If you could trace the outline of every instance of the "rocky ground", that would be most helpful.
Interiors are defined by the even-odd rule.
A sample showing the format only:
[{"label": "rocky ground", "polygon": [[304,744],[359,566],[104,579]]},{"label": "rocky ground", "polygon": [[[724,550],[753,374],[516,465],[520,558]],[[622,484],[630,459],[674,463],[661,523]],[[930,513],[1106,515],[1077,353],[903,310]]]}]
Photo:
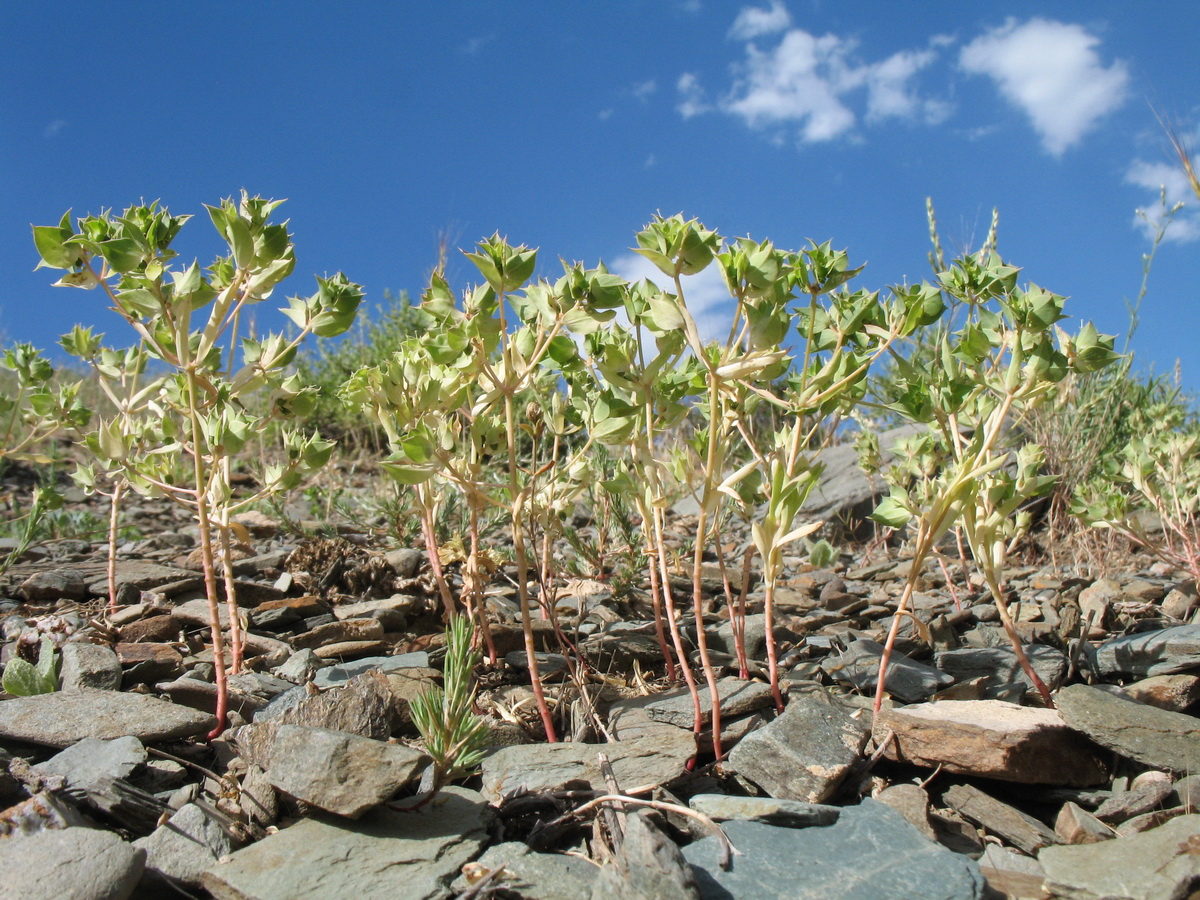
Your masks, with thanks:
[{"label": "rocky ground", "polygon": [[[566,741],[545,743],[528,686],[510,571],[499,573],[489,598],[502,665],[481,669],[479,708],[488,718],[493,743],[479,775],[421,803],[422,756],[408,702],[440,677],[442,639],[424,552],[385,548],[365,533],[304,540],[258,514],[244,519],[251,540],[235,566],[247,619],[249,672],[231,679],[234,728],[210,743],[215,695],[205,602],[190,523],[170,509],[134,500],[128,513],[145,537],[122,544],[117,572],[121,608],[107,612],[104,544],[65,540],[35,548],[0,580],[4,662],[49,632],[62,644],[62,690],[28,697],[0,696],[0,867],[13,897],[312,897],[751,898],[1181,898],[1200,894],[1200,606],[1185,573],[1131,559],[1100,579],[1050,567],[1013,568],[1006,583],[1035,667],[1055,692],[1055,710],[1042,708],[998,625],[998,614],[957,561],[926,568],[889,677],[887,708],[872,722],[871,699],[882,639],[909,564],[892,554],[849,549],[827,570],[790,559],[776,621],[788,704],[778,716],[765,681],[760,588],[751,589],[746,638],[753,679],[739,679],[718,565],[705,583],[715,610],[703,623],[719,664],[725,762],[713,765],[710,735],[694,736],[687,692],[666,684],[643,592],[615,594],[605,581],[573,579],[557,599],[561,620],[590,668],[574,677],[548,622],[539,622],[542,663]],[[822,516],[860,506],[872,491],[864,479],[832,466],[820,500]],[[672,539],[683,546],[692,522],[686,502],[672,516]],[[728,559],[740,571],[740,545],[731,540]],[[625,800],[590,803],[615,792]]]}]

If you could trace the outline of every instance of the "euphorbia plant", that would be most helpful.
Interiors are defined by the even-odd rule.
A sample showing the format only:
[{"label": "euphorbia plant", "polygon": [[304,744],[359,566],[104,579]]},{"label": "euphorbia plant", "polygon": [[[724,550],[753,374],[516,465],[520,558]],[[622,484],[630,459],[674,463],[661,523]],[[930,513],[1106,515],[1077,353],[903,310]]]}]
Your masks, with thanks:
[{"label": "euphorbia plant", "polygon": [[907,465],[892,469],[890,495],[882,501],[872,517],[893,529],[913,523],[911,568],[888,633],[879,671],[874,709],[879,710],[885,689],[888,662],[923,564],[941,537],[956,524],[961,525],[1023,670],[1049,706],[1050,694],[1025,654],[1001,590],[1001,577],[1009,548],[1024,523],[1014,516],[1026,502],[1050,488],[1054,478],[1040,474],[1041,452],[1033,443],[1020,446],[1014,471],[1009,469],[1009,429],[1022,412],[1044,399],[1071,369],[1089,372],[1114,360],[1113,341],[1087,324],[1074,339],[1055,326],[1063,316],[1064,298],[1031,284],[1023,289],[1017,286],[1018,269],[1004,264],[993,251],[987,249],[960,259],[938,276],[941,289],[966,315],[958,329],[942,328],[933,341],[935,364],[919,367],[896,352],[890,409],[930,428],[929,434],[910,444],[912,455]]},{"label": "euphorbia plant", "polygon": [[[95,335],[91,328],[78,326],[62,337],[59,344],[70,354],[86,362],[92,367],[98,383],[115,411],[115,415],[107,421],[102,417],[84,434],[83,443],[97,461],[107,458],[101,440],[111,448],[127,446],[133,455],[143,455],[156,447],[160,441],[158,424],[161,417],[161,408],[155,401],[163,385],[163,377],[154,378],[143,384],[148,357],[142,344],[120,352],[102,347],[103,335]],[[74,474],[75,481],[87,491],[107,497],[110,503],[107,574],[110,611],[117,608],[116,562],[121,502],[130,484],[123,468],[117,466],[106,472],[97,472],[93,464],[80,464]],[[108,488],[100,487],[101,480],[108,481]]]},{"label": "euphorbia plant", "polygon": [[55,389],[52,382],[55,373],[52,365],[35,347],[27,343],[16,343],[4,350],[0,357],[0,368],[9,371],[15,383],[0,391],[0,463],[6,460],[41,463],[49,462],[50,458],[42,451],[42,445],[65,428],[78,429],[85,427],[90,420],[90,412],[79,398],[80,382],[69,382]]},{"label": "euphorbia plant", "polygon": [[[67,271],[57,285],[102,290],[114,311],[134,330],[147,354],[167,369],[159,390],[147,407],[162,414],[156,422],[161,444],[153,449],[138,445],[134,434],[118,420],[102,425],[87,446],[107,471],[117,473],[137,492],[166,497],[194,511],[199,529],[201,558],[209,607],[218,698],[216,737],[225,727],[227,694],[217,566],[220,561],[229,615],[233,673],[241,666],[242,641],[232,566],[231,514],[249,500],[233,497],[231,461],[253,437],[309,408],[312,392],[287,372],[297,347],[310,332],[322,336],[341,334],[352,324],[363,294],[341,274],[318,280],[318,292],[306,298],[292,297],[283,312],[297,328],[291,336],[271,334],[259,340],[239,336],[240,319],[247,308],[268,298],[294,267],[294,250],[286,226],[268,220],[279,203],[243,193],[239,202],[228,200],[207,209],[212,222],[230,252],[203,271],[197,262],[172,270],[177,253],[170,246],[190,216],[175,216],[154,204],[82,218],[73,227],[69,211],[56,226],[34,227],[34,238],[43,266]],[[326,463],[333,446],[316,436],[283,428],[283,461],[266,466],[256,498],[295,487],[302,475]],[[177,481],[174,462],[182,454],[190,462],[187,480]],[[250,398],[262,397],[260,412],[251,411]]]},{"label": "euphorbia plant", "polygon": [[[1078,487],[1071,512],[1092,527],[1111,529],[1171,565],[1183,567],[1200,583],[1200,430],[1194,421],[1188,421],[1180,404],[1168,402],[1156,404],[1140,416],[1143,434],[1130,442],[1119,459],[1108,461],[1104,474]],[[1152,526],[1155,517],[1159,528]]]},{"label": "euphorbia plant", "polygon": [[[67,382],[56,389],[52,384],[54,370],[49,361],[30,343],[16,343],[0,353],[0,369],[11,372],[10,381],[0,389],[0,468],[7,460],[43,464],[51,462],[44,445],[64,430],[77,432],[87,426],[92,414],[79,397],[80,382]],[[62,506],[62,497],[48,484],[34,489],[23,527],[19,531],[16,546],[0,560],[0,575],[26,552],[46,513]]]},{"label": "euphorbia plant", "polygon": [[[430,334],[419,345],[408,343],[385,365],[362,370],[353,377],[342,395],[351,402],[366,402],[387,432],[394,453],[384,464],[385,470],[400,481],[421,486],[427,524],[434,480],[449,483],[463,493],[473,517],[484,507],[503,508],[508,514],[522,624],[532,686],[548,739],[557,737],[539,674],[532,627],[531,561],[526,525],[546,485],[545,476],[557,467],[569,474],[582,467],[586,439],[564,460],[552,455],[532,469],[522,464],[520,421],[527,390],[543,386],[546,366],[567,374],[581,367],[575,344],[565,332],[569,321],[580,327],[603,310],[594,295],[571,289],[569,273],[553,285],[545,281],[527,285],[536,264],[536,252],[495,235],[467,254],[485,279],[458,299],[440,271],[434,273],[417,312],[431,324]],[[499,478],[484,463],[494,456],[504,461],[504,472]],[[453,599],[441,578],[447,618],[451,615]],[[486,639],[486,616],[480,603],[475,611]],[[478,560],[477,535],[473,535],[468,563]],[[431,364],[426,372],[414,361],[422,354]],[[553,413],[555,400],[548,396],[542,401]],[[426,526],[426,541],[432,546],[431,529]]]}]

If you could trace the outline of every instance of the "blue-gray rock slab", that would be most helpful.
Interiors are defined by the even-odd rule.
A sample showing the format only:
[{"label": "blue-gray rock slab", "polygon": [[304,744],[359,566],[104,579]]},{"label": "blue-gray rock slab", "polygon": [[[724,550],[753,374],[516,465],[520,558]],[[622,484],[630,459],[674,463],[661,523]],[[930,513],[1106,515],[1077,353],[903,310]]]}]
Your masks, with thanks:
[{"label": "blue-gray rock slab", "polygon": [[62,649],[60,680],[62,690],[74,690],[80,688],[91,688],[118,691],[121,685],[122,671],[120,659],[110,646],[73,641],[65,644]]},{"label": "blue-gray rock slab", "polygon": [[323,690],[329,687],[343,684],[360,675],[375,669],[384,673],[399,671],[408,668],[426,668],[430,665],[428,653],[421,651],[386,657],[370,657],[326,667],[321,669],[315,674],[313,682],[316,687]]},{"label": "blue-gray rock slab", "polygon": [[63,749],[89,737],[105,740],[131,735],[146,743],[182,739],[209,732],[216,724],[213,716],[142,694],[85,688],[0,701],[0,743],[6,738]]},{"label": "blue-gray rock slab", "polygon": [[[900,653],[894,651],[889,662],[885,685],[887,692],[902,702],[913,703],[927,699],[937,692],[954,684],[954,678],[937,668],[912,660]],[[849,644],[844,652],[835,657],[828,657],[821,662],[821,669],[831,678],[839,682],[847,683],[864,692],[874,693],[878,677],[879,665],[884,646],[868,639],[859,639]]]},{"label": "blue-gray rock slab", "polygon": [[179,884],[195,889],[200,888],[201,875],[220,858],[233,851],[234,843],[219,821],[194,804],[188,803],[183,806],[151,834],[134,842],[134,846],[146,852],[145,871],[142,878],[141,889],[162,891],[162,896],[170,896],[174,891],[172,885]]},{"label": "blue-gray rock slab", "polygon": [[[1027,691],[1034,688],[1021,666],[1014,651],[1009,647],[973,648],[969,647],[935,654],[935,665],[958,682],[967,681],[979,677],[986,677],[986,688],[997,688],[1016,682],[1024,683]],[[1040,644],[1032,644],[1025,648],[1025,652],[1038,676],[1047,684],[1060,684],[1066,673],[1068,662],[1066,655],[1055,648]]]},{"label": "blue-gray rock slab", "polygon": [[46,830],[22,837],[10,837],[0,840],[0,871],[3,875],[2,895],[14,898],[55,898],[75,900],[124,900],[132,895],[143,873],[145,853],[124,841],[114,833],[85,827],[71,827],[63,829]]},{"label": "blue-gray rock slab", "polygon": [[739,820],[757,821],[775,826],[797,828],[833,825],[840,815],[840,807],[764,797],[752,797],[717,794],[699,794],[691,797],[688,802],[690,808],[716,821]]},{"label": "blue-gray rock slab", "polygon": [[1102,678],[1122,675],[1165,675],[1200,668],[1200,623],[1128,635],[1106,641],[1096,650],[1096,663]]},{"label": "blue-gray rock slab", "polygon": [[1091,686],[1079,684],[1063,688],[1055,696],[1055,703],[1066,724],[1102,746],[1150,767],[1184,773],[1200,772],[1200,718],[1152,707]]},{"label": "blue-gray rock slab", "polygon": [[131,735],[108,740],[86,738],[34,767],[40,774],[64,776],[68,788],[86,789],[96,784],[101,778],[126,779],[140,766],[146,762],[147,752],[139,740]]},{"label": "blue-gray rock slab", "polygon": [[792,698],[782,716],[742,738],[729,756],[729,767],[756,784],[772,797],[820,804],[834,795],[854,764],[861,758],[869,735],[868,726],[823,692]]},{"label": "blue-gray rock slab", "polygon": [[[472,864],[481,874],[501,867],[504,871],[490,882],[490,886],[519,891],[523,896],[535,897],[539,900],[589,900],[598,869],[594,864],[576,856],[535,852],[523,842],[505,842],[491,847]],[[460,876],[450,885],[453,891],[461,893],[471,888],[473,882],[465,874]]]},{"label": "blue-gray rock slab", "polygon": [[[402,786],[419,777],[428,759],[424,754],[411,748],[345,732],[306,726],[268,723],[240,728],[234,739],[248,759],[264,768],[268,779],[274,787],[308,804],[347,818],[355,818],[393,796]],[[256,742],[250,739],[259,735],[266,736]]]},{"label": "blue-gray rock slab", "polygon": [[1200,879],[1200,815],[1179,816],[1157,828],[1135,835],[1092,844],[1046,847],[1037,856],[1045,872],[1044,889],[1049,896],[1109,900],[1161,900],[1190,897]]},{"label": "blue-gray rock slab", "polygon": [[[772,704],[772,692],[770,686],[762,682],[748,681],[733,676],[717,680],[717,689],[722,718],[727,719],[747,714]],[[646,711],[651,719],[684,728],[692,728],[694,723],[694,707],[690,693],[685,689],[677,689],[653,696],[645,706]],[[707,726],[712,720],[712,697],[706,686],[700,685],[700,694],[702,723]]]},{"label": "blue-gray rock slab", "polygon": [[482,793],[491,803],[499,803],[507,798],[533,792],[561,790],[574,783],[603,789],[605,781],[597,760],[598,753],[606,754],[621,788],[628,791],[640,786],[665,784],[684,774],[687,761],[694,754],[695,743],[692,732],[674,728],[674,734],[662,733],[654,739],[603,744],[568,742],[507,746],[491,753],[481,762]]},{"label": "blue-gray rock slab", "polygon": [[465,864],[480,854],[494,814],[477,792],[450,786],[423,808],[411,812],[382,807],[354,821],[322,816],[307,818],[229,856],[203,873],[202,885],[218,900],[325,900],[348,898],[402,897],[406,900],[442,900],[453,895],[448,886]]},{"label": "blue-gray rock slab", "polygon": [[720,869],[720,846],[715,835],[685,847],[682,853],[695,871],[705,900],[737,898],[788,898],[792,900],[910,900],[976,900],[983,895],[985,882],[975,862],[928,840],[893,809],[869,799],[857,806],[844,808],[835,825],[801,829],[782,828],[751,821],[729,821],[722,826],[741,855],[735,856],[730,871]]}]

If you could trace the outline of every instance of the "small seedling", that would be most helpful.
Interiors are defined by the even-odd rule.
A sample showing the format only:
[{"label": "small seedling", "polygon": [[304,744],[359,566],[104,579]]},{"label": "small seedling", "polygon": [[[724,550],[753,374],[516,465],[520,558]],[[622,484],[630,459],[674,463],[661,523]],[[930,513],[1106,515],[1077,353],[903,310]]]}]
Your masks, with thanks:
[{"label": "small seedling", "polygon": [[6,664],[1,684],[5,692],[13,696],[22,697],[55,692],[59,689],[59,673],[61,658],[53,639],[48,635],[42,635],[39,647],[38,663],[35,665],[22,658],[15,656]]}]

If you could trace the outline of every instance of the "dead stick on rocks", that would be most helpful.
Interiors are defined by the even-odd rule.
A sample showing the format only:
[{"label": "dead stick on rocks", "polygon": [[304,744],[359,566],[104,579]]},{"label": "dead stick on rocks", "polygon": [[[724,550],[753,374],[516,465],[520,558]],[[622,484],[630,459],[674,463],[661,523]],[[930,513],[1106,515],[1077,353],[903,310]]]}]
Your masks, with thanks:
[{"label": "dead stick on rocks", "polygon": [[717,836],[721,846],[720,868],[727,870],[731,867],[733,856],[742,854],[732,843],[722,828],[710,817],[688,807],[668,802],[641,799],[621,794],[607,794],[596,797],[573,810],[561,816],[546,827],[551,827],[571,818],[580,816],[603,804],[612,803],[629,804],[656,809],[665,812],[673,812],[696,820],[708,828]]},{"label": "dead stick on rocks", "polygon": [[[624,838],[624,825],[617,811],[624,813],[626,810],[624,804],[618,803],[615,808],[606,804],[602,809],[602,814],[611,835],[614,848],[620,845]],[[603,753],[598,753],[597,757],[599,767],[604,778],[610,795],[620,795],[621,791],[608,757]]]}]

